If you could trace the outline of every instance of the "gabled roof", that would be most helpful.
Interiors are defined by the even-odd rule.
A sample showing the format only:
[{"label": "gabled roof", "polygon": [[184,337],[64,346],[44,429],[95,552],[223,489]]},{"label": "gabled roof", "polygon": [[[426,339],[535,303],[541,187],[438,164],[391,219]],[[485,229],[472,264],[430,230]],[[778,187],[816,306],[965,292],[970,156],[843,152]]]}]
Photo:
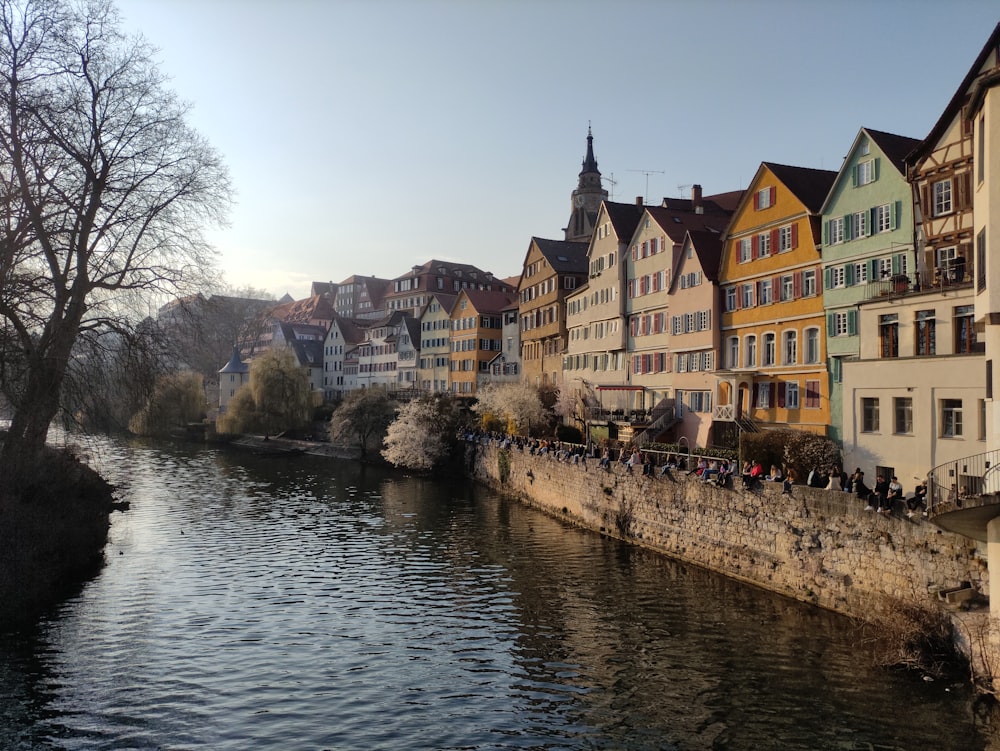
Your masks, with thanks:
[{"label": "gabled roof", "polygon": [[721,233],[726,227],[731,216],[730,212],[718,212],[710,214],[702,214],[696,213],[692,210],[680,210],[659,206],[651,206],[646,209],[650,216],[671,240],[676,243],[682,242],[687,230],[706,230],[711,227]]},{"label": "gabled roof", "polygon": [[409,336],[411,344],[415,349],[419,349],[421,341],[420,336],[420,321],[411,315],[407,315],[403,318],[402,322]]},{"label": "gabled roof", "polygon": [[436,291],[429,294],[428,301],[421,310],[421,317],[425,312],[431,300],[437,300],[445,312],[450,315],[451,312],[458,297],[458,293],[449,293]]},{"label": "gabled roof", "polygon": [[866,128],[862,128],[863,132],[868,134],[869,138],[876,143],[879,148],[886,156],[901,175],[906,176],[906,168],[905,164],[906,156],[919,146],[921,140]]},{"label": "gabled roof", "polygon": [[516,298],[516,294],[497,291],[489,291],[473,289],[463,289],[459,296],[465,295],[478,313],[490,313],[494,312],[498,313],[505,309]]},{"label": "gabled roof", "polygon": [[[722,241],[722,234],[705,230],[688,230],[684,244],[690,243],[698,257],[701,268],[706,278],[713,282],[718,281],[718,274],[724,245]],[[674,274],[675,281],[678,274]]]},{"label": "gabled roof", "polygon": [[554,271],[564,273],[576,273],[585,274],[588,269],[588,263],[587,253],[590,242],[584,241],[553,240],[536,237],[531,237],[531,243],[536,246]]},{"label": "gabled roof", "polygon": [[356,345],[365,339],[365,328],[356,321],[336,314],[333,322],[337,325],[346,344],[351,344]]},{"label": "gabled roof", "polygon": [[602,205],[614,229],[619,241],[630,242],[646,207],[640,203],[618,203],[605,200]]},{"label": "gabled roof", "polygon": [[824,214],[829,210],[831,202],[834,201],[835,188],[853,162],[850,158],[856,151],[861,140],[866,137],[878,147],[902,177],[906,179],[905,156],[920,142],[915,139],[866,128],[862,127],[858,132],[838,173],[838,177],[831,186],[825,199],[819,211]]},{"label": "gabled roof", "polygon": [[321,368],[323,365],[323,342],[314,340],[294,340],[287,343],[295,354],[300,365],[304,367]]},{"label": "gabled roof", "polygon": [[331,321],[335,312],[333,306],[328,296],[316,295],[302,300],[284,303],[280,303],[271,309],[269,313],[273,319],[286,323],[296,323],[314,321]]},{"label": "gabled roof", "polygon": [[761,166],[766,166],[785,186],[792,193],[796,196],[811,213],[815,214],[819,212],[834,181],[838,175],[837,171],[791,166],[768,162],[764,162]]},{"label": "gabled roof", "polygon": [[959,115],[969,96],[970,91],[982,67],[991,53],[1000,45],[1000,22],[995,27],[950,101],[925,139],[906,156],[907,164],[914,165],[934,149],[938,141],[954,119]]}]

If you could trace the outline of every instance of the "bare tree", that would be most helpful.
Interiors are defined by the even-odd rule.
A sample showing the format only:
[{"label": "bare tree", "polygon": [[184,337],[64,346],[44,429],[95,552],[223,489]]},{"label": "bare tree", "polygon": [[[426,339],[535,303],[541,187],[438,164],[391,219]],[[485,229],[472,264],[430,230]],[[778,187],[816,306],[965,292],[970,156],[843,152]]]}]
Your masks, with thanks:
[{"label": "bare tree", "polygon": [[331,416],[330,429],[330,438],[333,443],[349,443],[357,446],[362,458],[366,458],[373,445],[382,443],[388,427],[395,420],[397,404],[384,388],[376,386],[369,388],[351,390]]},{"label": "bare tree", "polygon": [[166,86],[146,41],[123,35],[116,9],[106,0],[0,0],[0,363],[0,387],[12,406],[12,423],[0,457],[0,469],[7,488],[18,487],[43,448],[48,428],[60,408],[61,391],[77,340],[110,331],[128,332],[134,328],[135,301],[151,295],[177,296],[192,276],[212,267],[212,257],[201,233],[206,223],[221,222],[230,203],[229,177],[217,153],[185,122],[187,109]]}]

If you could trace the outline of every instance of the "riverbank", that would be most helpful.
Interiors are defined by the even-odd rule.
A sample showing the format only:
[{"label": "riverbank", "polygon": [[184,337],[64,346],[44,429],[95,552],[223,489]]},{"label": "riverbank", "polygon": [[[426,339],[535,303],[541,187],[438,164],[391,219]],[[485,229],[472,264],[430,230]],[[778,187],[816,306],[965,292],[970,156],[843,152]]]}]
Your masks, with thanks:
[{"label": "riverbank", "polygon": [[98,571],[103,563],[111,512],[127,507],[115,501],[114,488],[92,469],[67,450],[48,449],[37,472],[38,480],[19,497],[0,496],[0,600],[0,626],[9,627],[30,623],[43,611],[56,604]]},{"label": "riverbank", "polygon": [[499,491],[584,528],[629,542],[801,601],[841,613],[871,625],[872,643],[885,650],[884,636],[890,639],[897,663],[917,662],[919,653],[938,655],[941,645],[933,643],[936,635],[968,659],[981,686],[990,689],[999,663],[991,643],[988,607],[989,577],[985,555],[972,540],[943,531],[919,517],[887,516],[866,512],[851,494],[795,486],[791,494],[783,494],[779,483],[766,483],[752,491],[714,486],[680,472],[660,479],[616,468],[606,473],[593,461],[581,465],[481,442],[467,445],[467,467],[472,477]]}]

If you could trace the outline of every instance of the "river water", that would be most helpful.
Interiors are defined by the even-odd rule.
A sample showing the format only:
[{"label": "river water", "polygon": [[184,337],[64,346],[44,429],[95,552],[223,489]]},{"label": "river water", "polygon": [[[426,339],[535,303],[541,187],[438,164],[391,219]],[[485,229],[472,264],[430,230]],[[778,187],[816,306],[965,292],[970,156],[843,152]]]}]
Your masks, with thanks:
[{"label": "river water", "polygon": [[419,479],[343,461],[311,457],[275,458],[188,447],[107,444],[95,451],[94,462],[124,489],[132,510],[114,516],[105,569],[32,630],[0,636],[0,749],[394,749],[658,749],[923,749],[972,751],[999,747],[965,683],[871,667],[869,643],[854,622],[574,528],[466,482]]}]

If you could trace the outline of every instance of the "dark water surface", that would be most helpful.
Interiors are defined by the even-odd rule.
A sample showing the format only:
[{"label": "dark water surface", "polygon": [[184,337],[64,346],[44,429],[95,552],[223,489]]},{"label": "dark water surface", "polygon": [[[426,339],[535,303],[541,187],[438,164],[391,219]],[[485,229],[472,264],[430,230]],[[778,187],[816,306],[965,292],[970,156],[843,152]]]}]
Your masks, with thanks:
[{"label": "dark water surface", "polygon": [[0,636],[0,749],[616,749],[923,749],[971,751],[996,747],[964,684],[869,667],[869,648],[853,622],[570,527],[467,483],[414,479],[330,459],[261,457],[189,448],[108,445],[94,459],[113,481],[127,485],[131,511],[115,515],[105,570],[31,632]]}]

